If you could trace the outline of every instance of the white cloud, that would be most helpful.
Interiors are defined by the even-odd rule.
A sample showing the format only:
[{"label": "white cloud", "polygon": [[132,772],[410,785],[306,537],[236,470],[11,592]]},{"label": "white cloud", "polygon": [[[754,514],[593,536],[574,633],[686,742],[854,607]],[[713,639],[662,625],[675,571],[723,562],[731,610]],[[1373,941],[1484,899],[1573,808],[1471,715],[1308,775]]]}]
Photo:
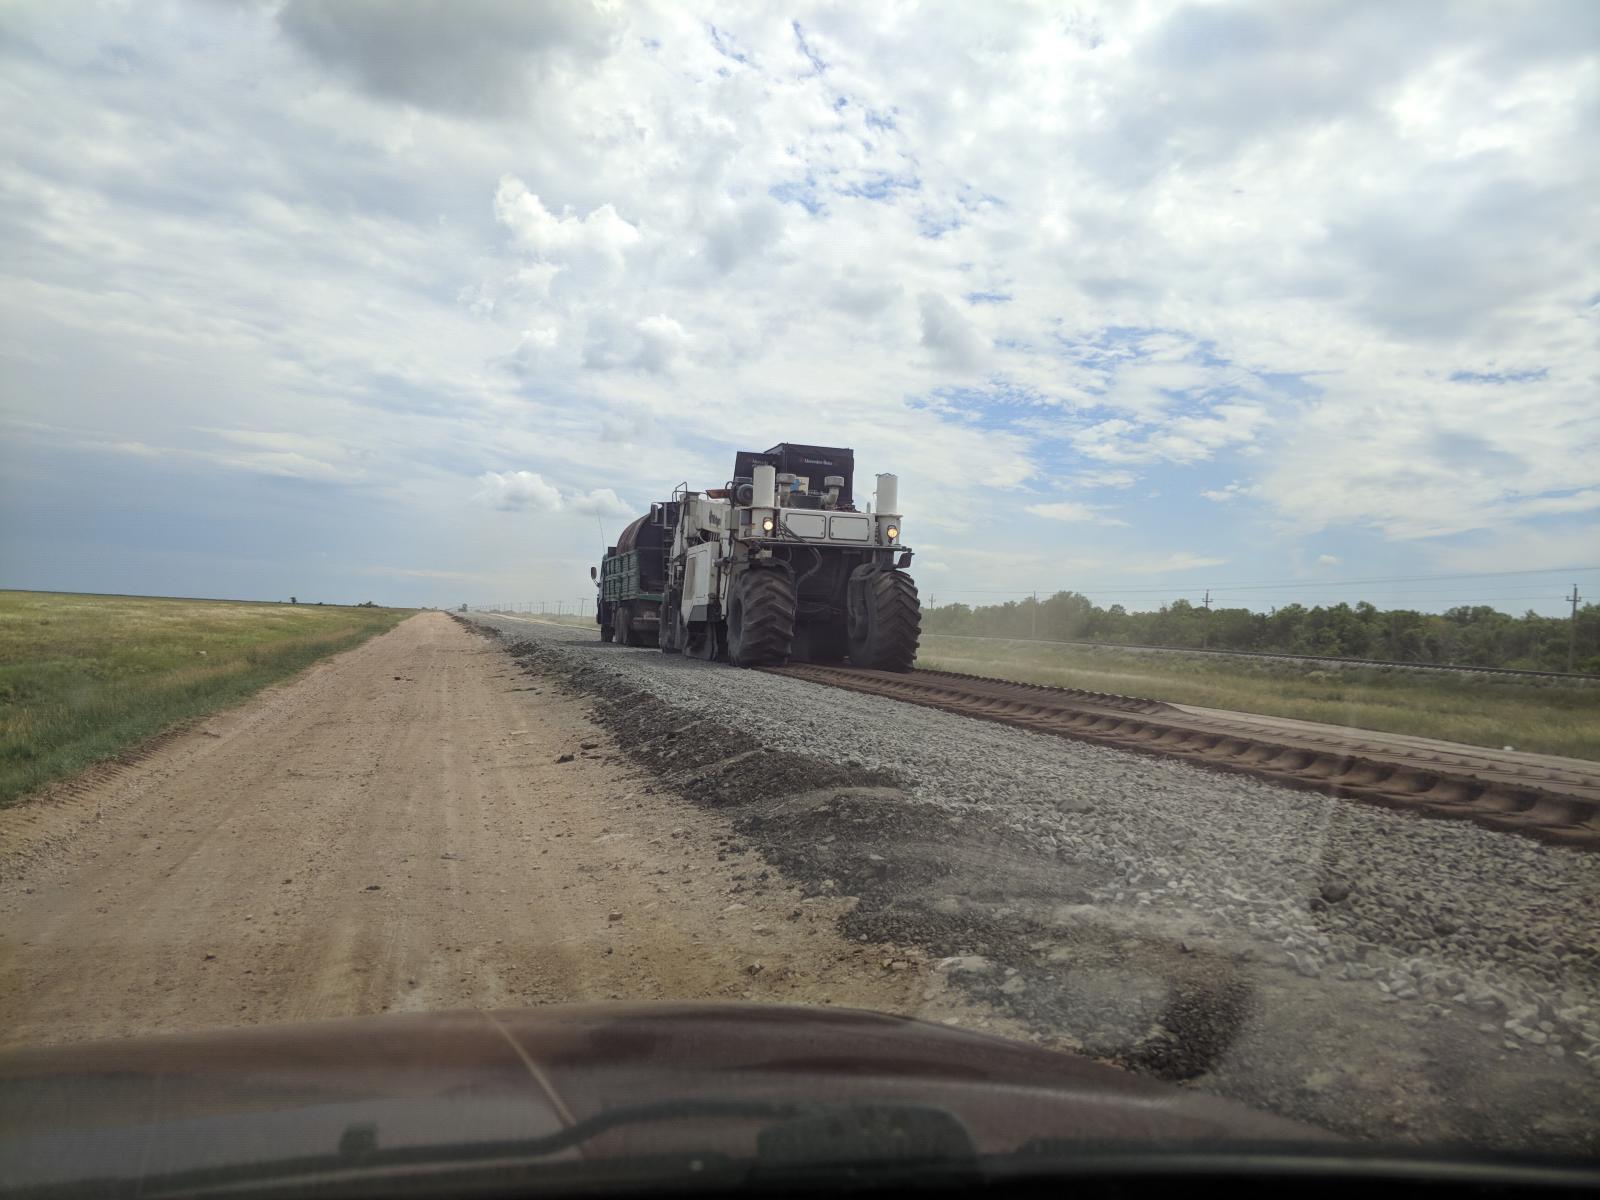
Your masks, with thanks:
[{"label": "white cloud", "polygon": [[[1105,407],[1138,415],[1143,418],[1159,420],[1176,402],[1177,397],[1188,391],[1205,388],[1216,382],[1217,373],[1213,368],[1182,358],[1189,347],[1172,345],[1169,337],[1162,349],[1180,357],[1165,361],[1157,358],[1152,361],[1141,360],[1121,363],[1109,376],[1107,388],[1101,399]],[[1145,354],[1156,353],[1155,339],[1145,339],[1141,348]]]},{"label": "white cloud", "polygon": [[1535,516],[1587,512],[1600,508],[1600,487],[1582,489],[1565,494],[1548,493],[1543,495],[1520,498],[1509,506],[1513,519],[1520,520]]},{"label": "white cloud", "polygon": [[1086,522],[1104,526],[1125,526],[1128,522],[1106,515],[1102,506],[1066,501],[1026,506],[1026,512],[1049,519],[1064,522]]},{"label": "white cloud", "polygon": [[1190,570],[1223,565],[1229,561],[1225,558],[1202,555],[1187,551],[1178,551],[1156,560],[1135,563],[1124,568],[1127,573],[1141,575]]},{"label": "white cloud", "polygon": [[1523,383],[1467,384],[1410,374],[1379,388],[1341,379],[1304,413],[1293,438],[1284,441],[1262,471],[1258,490],[1294,531],[1310,532],[1341,526],[1372,527],[1391,540],[1408,541],[1500,528],[1541,516],[1553,517],[1600,508],[1600,409],[1592,404],[1591,386],[1583,371],[1565,365],[1549,377]]},{"label": "white cloud", "polygon": [[585,286],[617,277],[622,272],[628,252],[642,240],[638,229],[620,216],[610,203],[602,204],[581,218],[568,209],[558,216],[550,212],[538,197],[519,180],[508,176],[501,179],[494,196],[495,217],[511,231],[518,245],[533,254],[541,263],[573,270]]},{"label": "white cloud", "polygon": [[728,273],[744,263],[768,253],[782,235],[784,223],[782,207],[769,197],[763,196],[737,204],[729,203],[720,206],[711,219],[705,237],[707,255],[711,263],[719,272]]},{"label": "white cloud", "polygon": [[1336,566],[1340,564],[1341,560],[1336,556],[1329,554],[1319,554],[1315,561],[1316,566]]},{"label": "white cloud", "polygon": [[579,515],[615,518],[638,516],[611,488],[599,488],[582,495],[574,494],[566,499],[564,506],[566,510]]},{"label": "white cloud", "polygon": [[361,573],[410,579],[481,582],[490,580],[494,577],[488,573],[445,570],[428,568],[410,568],[379,565],[360,568]]},{"label": "white cloud", "polygon": [[538,473],[522,470],[504,473],[487,472],[479,477],[480,486],[474,497],[479,503],[501,511],[532,511],[557,512],[564,506],[560,490],[545,481]]},{"label": "white cloud", "polygon": [[1238,481],[1233,481],[1218,489],[1201,490],[1200,494],[1203,498],[1220,503],[1226,503],[1256,494],[1258,488],[1254,485],[1243,484]]},{"label": "white cloud", "polygon": [[1592,520],[1584,518],[1569,522],[1566,528],[1544,529],[1523,522],[1477,535],[1460,543],[1430,547],[1430,568],[1442,572],[1493,572],[1509,570],[1550,571],[1585,567],[1592,568],[1600,562],[1596,547]]},{"label": "white cloud", "polygon": [[664,313],[642,319],[636,326],[640,346],[634,362],[643,370],[660,373],[668,371],[689,345],[689,336],[678,322]]},{"label": "white cloud", "polygon": [[614,31],[610,9],[573,0],[546,0],[534,5],[515,0],[424,0],[398,7],[380,0],[289,0],[277,15],[283,30],[302,48],[378,96],[464,114],[509,114],[528,102],[539,79],[567,64],[588,63],[608,52]]},{"label": "white cloud", "polygon": [[221,464],[267,475],[331,482],[352,482],[364,474],[343,446],[329,439],[279,431],[227,430],[218,429],[205,431],[241,449],[191,452]]},{"label": "white cloud", "polygon": [[1104,469],[1075,473],[1070,481],[1077,486],[1090,488],[1101,487],[1122,489],[1130,487],[1138,481],[1138,476],[1131,471],[1115,469]]},{"label": "white cloud", "polygon": [[1169,421],[1145,439],[1143,457],[1178,463],[1190,463],[1210,458],[1222,449],[1251,442],[1268,419],[1266,411],[1260,404],[1223,403],[1214,406],[1205,417],[1184,416]]},{"label": "white cloud", "polygon": [[669,374],[688,350],[691,343],[689,335],[676,320],[664,314],[657,314],[630,323],[607,311],[596,311],[587,320],[583,353],[583,366],[594,370],[634,369],[651,374]]},{"label": "white cloud", "polygon": [[[406,5],[300,0],[277,6],[189,5],[171,8],[34,6],[4,49],[8,83],[52,116],[0,128],[0,212],[9,233],[0,304],[8,410],[80,431],[49,453],[99,453],[150,480],[184,472],[345,488],[344,519],[370,528],[375,511],[413,524],[437,498],[580,514],[603,483],[640,497],[724,477],[732,449],[790,439],[854,445],[862,471],[897,469],[914,520],[962,548],[1021,546],[1009,517],[1054,497],[1139,485],[1142,544],[1210,478],[1224,478],[1199,557],[1239,558],[1262,514],[1293,532],[1369,530],[1375,542],[1549,536],[1578,554],[1600,489],[1600,369],[1596,117],[1587,97],[1595,6],[1459,10],[1447,22],[1414,7],[1113,5],[1011,10],[978,6],[838,7],[800,14],[817,72],[786,13],[479,0]],[[585,563],[593,547],[574,541],[552,521],[547,553]],[[1097,523],[1065,507],[1066,533],[1093,538]],[[473,548],[486,563],[506,560],[504,544]],[[386,561],[414,561],[401,532]],[[220,436],[219,426],[296,435]],[[483,482],[483,463],[523,467]]]},{"label": "white cloud", "polygon": [[479,476],[479,486],[473,497],[477,503],[501,511],[523,511],[617,518],[638,515],[610,488],[598,488],[585,493],[575,491],[564,493],[535,472],[519,470],[508,472],[486,472]]},{"label": "white cloud", "polygon": [[364,473],[344,447],[331,441],[285,432],[216,429],[195,427],[181,431],[183,435],[200,434],[199,443],[159,445],[136,439],[110,439],[68,427],[31,422],[8,422],[20,431],[59,446],[146,459],[162,459],[223,468],[243,473],[330,483],[347,483],[359,480]]},{"label": "white cloud", "polygon": [[988,345],[973,323],[943,296],[926,291],[919,298],[921,318],[921,343],[930,353],[935,362],[944,367],[965,371],[979,366],[986,358]]}]

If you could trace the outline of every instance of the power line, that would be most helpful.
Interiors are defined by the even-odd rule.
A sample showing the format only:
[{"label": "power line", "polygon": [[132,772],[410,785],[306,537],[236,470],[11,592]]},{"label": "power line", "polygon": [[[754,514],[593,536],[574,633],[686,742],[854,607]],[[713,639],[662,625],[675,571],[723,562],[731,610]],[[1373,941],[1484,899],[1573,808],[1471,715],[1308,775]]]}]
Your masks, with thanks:
[{"label": "power line", "polygon": [[1225,585],[1230,590],[1267,590],[1286,586],[1341,587],[1475,579],[1530,575],[1555,574],[1565,571],[1596,571],[1599,567],[1568,568],[1467,573],[1460,574],[1381,578],[1337,581],[1322,581],[1311,579],[1304,579],[1280,583],[1234,584]]},{"label": "power line", "polygon": [[[1214,583],[1209,586],[1232,591],[1367,586],[1382,584],[1481,579],[1520,576],[1600,571],[1599,565],[1449,574],[1382,577],[1342,580],[1322,580],[1307,578],[1269,582]],[[1171,593],[1178,590],[1201,590],[1200,586],[1179,584],[1156,585],[1079,584],[1052,589],[1027,586],[1007,589],[987,588],[942,590],[964,594],[995,594],[1020,595],[1032,592],[1086,591],[1132,593]]]},{"label": "power line", "polygon": [[[1407,592],[1391,594],[1377,593],[1364,593],[1361,600],[1382,600],[1386,602],[1399,602],[1414,597],[1422,597],[1444,595],[1459,598],[1458,603],[1488,602],[1492,600],[1502,601],[1525,600],[1568,600],[1566,596],[1554,596],[1548,592],[1541,591],[1534,593],[1523,593],[1490,597],[1479,597],[1461,596],[1456,592]],[[1219,603],[1230,601],[1245,603],[1251,598],[1221,596],[1213,595],[1213,600]]]},{"label": "power line", "polygon": [[[1514,604],[1522,604],[1538,601],[1570,600],[1570,597],[1554,597],[1545,592],[1535,595],[1472,597],[1461,597],[1452,607],[1465,605]],[[1213,605],[1226,605],[1227,597],[1212,596]],[[1399,610],[1392,605],[1388,607],[1378,606],[1383,611],[1390,612]],[[939,607],[930,600],[926,608],[931,610]],[[1228,611],[1225,607],[1208,609],[1213,612]],[[1027,597],[1017,603],[1019,608],[1027,604]],[[1194,600],[1187,596],[1173,596],[1174,600],[1181,599]],[[979,605],[977,610],[995,606]],[[1241,600],[1237,602],[1241,608],[1245,602]],[[1197,608],[1205,609],[1202,604],[1196,604]],[[1038,607],[1044,606],[1042,601]]]}]

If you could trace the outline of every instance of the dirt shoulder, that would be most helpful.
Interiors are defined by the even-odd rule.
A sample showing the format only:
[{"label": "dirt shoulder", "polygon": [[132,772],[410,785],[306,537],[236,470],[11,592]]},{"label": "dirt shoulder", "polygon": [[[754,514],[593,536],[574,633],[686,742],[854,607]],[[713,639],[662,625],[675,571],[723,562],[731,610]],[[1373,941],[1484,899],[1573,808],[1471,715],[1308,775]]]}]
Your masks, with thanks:
[{"label": "dirt shoulder", "polygon": [[919,951],[848,940],[837,931],[853,900],[805,896],[783,883],[722,816],[657,791],[648,774],[624,758],[581,700],[517,669],[502,649],[438,613],[426,613],[161,746],[139,763],[100,773],[0,817],[0,1044],[20,1045],[377,1012],[632,998],[730,998],[868,1007],[1016,1033],[1017,1026],[947,988]]}]

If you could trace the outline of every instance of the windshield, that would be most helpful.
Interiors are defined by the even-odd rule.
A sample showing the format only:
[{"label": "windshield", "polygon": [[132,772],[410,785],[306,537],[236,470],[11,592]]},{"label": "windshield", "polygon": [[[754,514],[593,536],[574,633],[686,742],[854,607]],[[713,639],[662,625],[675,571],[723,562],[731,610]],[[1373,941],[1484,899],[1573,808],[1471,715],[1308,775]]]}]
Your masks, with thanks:
[{"label": "windshield", "polygon": [[[514,1022],[469,1053],[453,1033],[418,1071],[430,1103],[520,1071],[550,1111],[530,1124],[484,1100],[465,1144],[553,1147],[563,1164],[613,1153],[845,1145],[816,1131],[845,1113],[896,1113],[848,1154],[900,1153],[956,1126],[980,1156],[1087,1140],[1083,1110],[1020,1126],[1013,1106],[1077,1079],[1179,1105],[1147,1142],[1173,1150],[1263,1136],[1374,1149],[1593,1158],[1600,1150],[1600,228],[1600,8],[1591,3],[722,6],[314,1],[129,5],[39,2],[0,15],[0,896],[0,1109],[22,1120],[0,1158],[117,1174],[116,1137],[36,1102],[61,1071],[110,1126],[152,1128],[177,1116],[62,1047],[383,1016],[426,1041],[426,1014],[630,1006],[576,1049]],[[340,1065],[368,1033],[318,1043],[315,1075],[206,1084],[181,1119],[283,1121],[232,1142],[319,1162],[343,1143],[428,1146],[465,1128],[382,1075],[407,1055]],[[942,1041],[884,1062],[820,1025],[791,1073],[752,1082],[784,1056],[741,1008],[887,1013],[1019,1048],[1006,1099],[958,1089],[979,1067]],[[748,1059],[711,1066],[629,1031],[661,1002],[733,1005],[692,1035]],[[175,1096],[177,1050],[136,1059]]]}]

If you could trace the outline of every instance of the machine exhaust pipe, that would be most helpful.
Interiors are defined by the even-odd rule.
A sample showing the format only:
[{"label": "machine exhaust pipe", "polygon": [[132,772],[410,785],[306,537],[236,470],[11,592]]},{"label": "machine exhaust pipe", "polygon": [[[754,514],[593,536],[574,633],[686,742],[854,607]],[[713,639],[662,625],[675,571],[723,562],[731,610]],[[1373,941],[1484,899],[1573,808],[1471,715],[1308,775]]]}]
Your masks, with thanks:
[{"label": "machine exhaust pipe", "polygon": [[877,485],[875,510],[878,514],[889,515],[900,515],[898,505],[898,476],[889,472],[876,475]]},{"label": "machine exhaust pipe", "polygon": [[776,508],[775,488],[776,484],[776,468],[768,464],[756,464],[752,471],[753,485],[752,508]]}]

